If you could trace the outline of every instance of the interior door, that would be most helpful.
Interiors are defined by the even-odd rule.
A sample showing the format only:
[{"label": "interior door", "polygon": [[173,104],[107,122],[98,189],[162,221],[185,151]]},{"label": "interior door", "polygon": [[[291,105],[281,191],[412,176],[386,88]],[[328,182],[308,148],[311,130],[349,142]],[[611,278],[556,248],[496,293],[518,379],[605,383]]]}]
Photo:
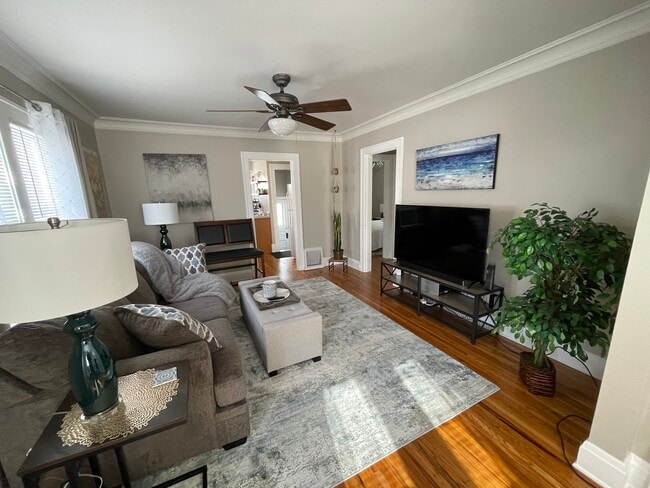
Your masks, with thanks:
[{"label": "interior door", "polygon": [[277,233],[278,238],[277,245],[279,246],[279,250],[282,251],[291,249],[289,218],[289,203],[287,197],[276,197],[276,206],[275,210]]},{"label": "interior door", "polygon": [[293,250],[296,249],[295,236],[294,222],[295,216],[293,208],[294,204],[294,198],[292,184],[287,184],[287,191],[286,195],[287,207],[287,213],[288,217],[287,222],[289,230],[289,239],[290,247],[293,255]]}]

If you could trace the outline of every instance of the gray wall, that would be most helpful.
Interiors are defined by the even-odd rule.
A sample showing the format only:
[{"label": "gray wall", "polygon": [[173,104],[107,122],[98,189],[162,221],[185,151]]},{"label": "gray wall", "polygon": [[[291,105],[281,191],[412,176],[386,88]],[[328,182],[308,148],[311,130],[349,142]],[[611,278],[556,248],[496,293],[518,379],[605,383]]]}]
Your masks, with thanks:
[{"label": "gray wall", "polygon": [[[304,247],[326,246],[329,241],[329,206],[322,203],[331,199],[328,185],[329,163],[331,148],[330,143],[312,142],[297,142],[291,139],[256,139],[166,134],[105,130],[97,130],[97,137],[114,217],[127,217],[132,239],[158,244],[159,236],[158,227],[144,226],[141,208],[142,203],[150,201],[144,170],[142,153],[185,153],[206,154],[212,199],[213,212],[215,220],[242,218],[246,215],[245,198],[250,198],[250,194],[244,195],[240,155],[241,151],[296,153],[300,154],[304,241]],[[169,227],[169,234],[175,247],[195,243],[193,224],[177,224]]]},{"label": "gray wall", "polygon": [[[650,34],[626,42],[378,130],[343,143],[344,245],[351,258],[359,259],[359,156],[361,148],[403,136],[405,140],[403,183],[403,203],[491,207],[491,231],[496,231],[533,202],[547,202],[562,207],[573,214],[596,206],[600,211],[600,217],[630,233],[634,231],[650,163]],[[495,190],[415,191],[415,151],[420,148],[495,133],[501,133]],[[508,284],[511,292],[514,284],[499,265],[496,282]],[[498,250],[488,260],[500,264]]]}]

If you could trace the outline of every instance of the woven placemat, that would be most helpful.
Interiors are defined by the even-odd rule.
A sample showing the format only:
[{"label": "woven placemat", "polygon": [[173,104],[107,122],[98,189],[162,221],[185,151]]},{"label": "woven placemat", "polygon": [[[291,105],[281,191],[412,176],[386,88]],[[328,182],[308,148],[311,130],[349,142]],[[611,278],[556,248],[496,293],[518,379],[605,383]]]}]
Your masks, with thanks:
[{"label": "woven placemat", "polygon": [[[253,300],[257,306],[259,310],[265,310],[275,308],[286,305],[300,302],[301,299],[282,281],[278,281],[277,288],[283,288],[287,289],[290,293],[289,297],[283,300],[271,301],[267,303],[263,303],[259,302],[253,298]],[[251,296],[262,289],[262,285],[247,288],[251,294]]]},{"label": "woven placemat", "polygon": [[128,435],[148,425],[151,420],[166,408],[168,404],[177,393],[179,383],[178,379],[153,387],[153,380],[154,369],[148,369],[118,378],[118,389],[120,396],[120,402],[115,409],[105,414],[87,419],[82,419],[83,412],[80,406],[76,403],[72,405],[71,411],[64,416],[61,429],[58,433],[64,447],[78,444],[89,446]]}]

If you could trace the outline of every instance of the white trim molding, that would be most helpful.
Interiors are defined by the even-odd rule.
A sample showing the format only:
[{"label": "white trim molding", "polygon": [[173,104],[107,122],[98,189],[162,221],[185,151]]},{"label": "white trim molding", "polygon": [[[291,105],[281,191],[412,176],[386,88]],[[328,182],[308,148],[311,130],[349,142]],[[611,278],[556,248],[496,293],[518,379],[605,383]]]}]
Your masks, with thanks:
[{"label": "white trim molding", "polygon": [[[165,122],[109,117],[101,117],[93,123],[96,130],[106,130],[187,135],[238,138],[265,139],[283,139],[268,131],[260,133],[257,129],[206,125],[198,124]],[[299,141],[325,142],[331,143],[332,133],[326,132],[317,133],[297,131],[296,134]],[[296,137],[292,134],[284,139],[291,141]]]},{"label": "white trim molding", "polygon": [[371,272],[372,260],[371,244],[372,232],[371,224],[372,216],[372,161],[373,155],[394,150],[396,151],[395,164],[395,179],[394,200],[396,205],[402,202],[403,166],[404,138],[400,137],[360,149],[360,193],[359,197],[360,205],[360,250],[359,254],[360,272]]},{"label": "white trim molding", "polygon": [[433,93],[369,120],[350,129],[341,132],[340,136],[343,142],[460,100],[580,57],[650,32],[650,0],[642,4],[526,53]]},{"label": "white trim molding", "polygon": [[577,458],[573,467],[605,488],[648,488],[650,481],[650,464],[632,452],[628,453],[625,461],[621,461],[596,445],[587,440],[580,446]]}]

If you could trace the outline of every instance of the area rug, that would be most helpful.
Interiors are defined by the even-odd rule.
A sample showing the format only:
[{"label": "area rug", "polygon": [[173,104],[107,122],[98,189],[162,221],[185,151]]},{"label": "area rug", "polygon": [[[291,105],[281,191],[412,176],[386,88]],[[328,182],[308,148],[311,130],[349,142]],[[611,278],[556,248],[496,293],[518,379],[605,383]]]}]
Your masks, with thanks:
[{"label": "area rug", "polygon": [[281,251],[279,252],[274,252],[270,253],[276,258],[284,258],[293,256],[291,251]]},{"label": "area rug", "polygon": [[[251,434],[246,444],[229,451],[213,450],[142,481],[139,486],[151,486],[207,463],[210,487],[331,487],[352,476],[418,437],[440,425],[498,390],[496,386],[324,278],[314,278],[289,284],[311,309],[323,316],[323,356],[320,362],[309,361],[280,370],[276,377],[268,378],[237,306],[230,310],[236,336],[246,363],[248,379],[248,399],[251,417]],[[183,487],[201,486],[188,481]]]}]

